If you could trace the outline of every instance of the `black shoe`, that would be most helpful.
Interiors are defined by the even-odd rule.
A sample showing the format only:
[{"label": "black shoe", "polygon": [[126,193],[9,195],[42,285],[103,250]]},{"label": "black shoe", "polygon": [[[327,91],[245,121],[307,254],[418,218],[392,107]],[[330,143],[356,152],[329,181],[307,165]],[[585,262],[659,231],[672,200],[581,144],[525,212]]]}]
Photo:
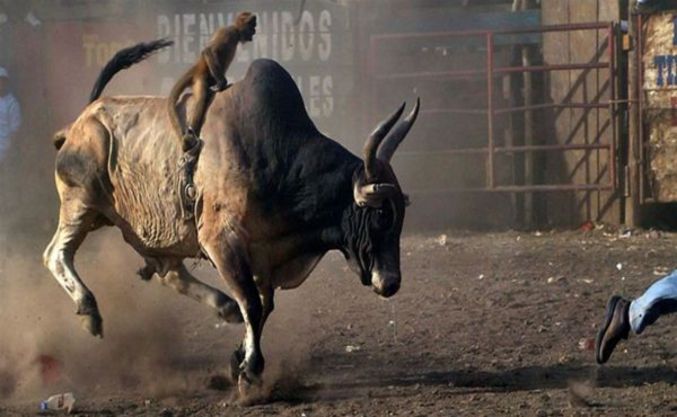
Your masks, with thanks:
[{"label": "black shoe", "polygon": [[628,312],[629,311],[630,301],[626,300],[619,296],[612,296],[608,302],[606,310],[606,319],[597,336],[595,347],[595,354],[597,363],[602,364],[608,361],[614,349],[620,340],[628,338],[630,327]]}]

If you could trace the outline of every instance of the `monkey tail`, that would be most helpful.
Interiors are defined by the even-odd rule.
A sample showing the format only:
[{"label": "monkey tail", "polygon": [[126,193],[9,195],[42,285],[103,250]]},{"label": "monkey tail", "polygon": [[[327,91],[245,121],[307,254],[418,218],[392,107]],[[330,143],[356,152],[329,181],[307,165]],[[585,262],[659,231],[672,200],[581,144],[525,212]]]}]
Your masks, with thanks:
[{"label": "monkey tail", "polygon": [[174,129],[178,137],[181,138],[185,130],[181,123],[178,113],[177,107],[179,99],[183,91],[192,83],[193,72],[192,69],[184,74],[174,85],[168,97],[167,105],[168,107],[168,112],[172,126]]},{"label": "monkey tail", "polygon": [[154,41],[143,43],[139,43],[133,46],[118,51],[105,66],[100,73],[90,93],[89,104],[98,99],[106,86],[116,73],[133,65],[145,59],[157,51],[173,44],[173,41],[165,39],[160,39]]}]

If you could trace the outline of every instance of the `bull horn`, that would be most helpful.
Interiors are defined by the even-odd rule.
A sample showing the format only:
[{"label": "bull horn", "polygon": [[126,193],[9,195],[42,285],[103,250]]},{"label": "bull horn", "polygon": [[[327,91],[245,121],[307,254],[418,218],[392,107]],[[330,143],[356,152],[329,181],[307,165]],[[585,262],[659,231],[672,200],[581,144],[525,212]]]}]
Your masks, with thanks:
[{"label": "bull horn", "polygon": [[393,114],[379,124],[371,134],[366,143],[364,149],[364,161],[367,180],[372,180],[376,178],[375,165],[377,150],[380,144],[396,122],[401,116],[404,110],[406,103],[403,103]]},{"label": "bull horn", "polygon": [[386,183],[378,183],[374,184],[369,184],[362,187],[362,191],[365,195],[370,196],[384,196],[392,193],[396,190],[396,186],[394,184]]},{"label": "bull horn", "polygon": [[377,152],[377,158],[388,163],[399,145],[407,135],[417,118],[420,106],[420,98],[417,98],[415,106],[409,115],[404,119],[398,123],[382,142]]}]

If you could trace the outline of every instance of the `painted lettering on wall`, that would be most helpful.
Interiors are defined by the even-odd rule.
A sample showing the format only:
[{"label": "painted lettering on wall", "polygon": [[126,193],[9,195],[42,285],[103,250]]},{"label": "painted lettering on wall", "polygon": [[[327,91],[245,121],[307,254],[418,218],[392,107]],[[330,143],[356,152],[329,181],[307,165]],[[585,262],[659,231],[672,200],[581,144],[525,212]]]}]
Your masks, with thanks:
[{"label": "painted lettering on wall", "polygon": [[[270,58],[290,66],[296,82],[304,97],[311,117],[328,117],[334,112],[334,82],[330,63],[333,51],[332,38],[332,16],[329,10],[303,11],[300,20],[296,24],[296,11],[257,11],[257,33],[254,38],[253,42],[240,46],[235,63],[245,65],[257,58]],[[220,27],[232,24],[236,14],[232,13],[186,13],[171,15],[157,15],[158,37],[174,39],[175,46],[159,53],[158,58],[160,64],[191,66],[195,61],[215,30]],[[302,70],[293,71],[295,63],[301,66]],[[327,73],[311,73],[323,70]],[[312,67],[311,71],[304,70]]]},{"label": "painted lettering on wall", "polygon": [[675,78],[674,69],[677,58],[677,56],[671,55],[659,55],[654,57],[654,64],[656,65],[657,75],[656,82],[658,86],[671,86],[675,84]]},{"label": "painted lettering on wall", "polygon": [[101,40],[98,35],[93,34],[91,35],[83,35],[82,42],[85,58],[85,66],[88,68],[102,68],[116,52],[134,43],[133,41],[113,41]]},{"label": "painted lettering on wall", "polygon": [[313,75],[305,78],[300,76],[295,77],[296,83],[305,99],[308,112],[311,117],[328,117],[334,112],[333,83],[333,78],[330,76],[323,76]]},{"label": "painted lettering on wall", "polygon": [[[330,60],[332,52],[332,16],[327,9],[315,13],[305,10],[297,26],[295,23],[295,15],[292,11],[258,12],[258,21],[257,33],[252,43],[244,46],[238,55],[238,62],[247,62],[257,58],[265,57],[284,62],[300,60],[306,62],[318,61],[325,62]],[[231,24],[234,18],[234,13],[186,13],[172,16],[162,15],[157,16],[158,37],[167,37],[174,40],[177,46],[160,56],[160,63],[175,63],[192,64],[215,30],[219,27]]]},{"label": "painted lettering on wall", "polygon": [[[672,86],[677,84],[677,74],[675,73],[677,70],[677,55],[668,54],[670,55],[656,55],[654,58],[654,63],[657,72],[656,81],[657,86],[661,87],[666,86]],[[673,27],[673,45],[677,46],[677,16],[675,16],[672,21]]]}]

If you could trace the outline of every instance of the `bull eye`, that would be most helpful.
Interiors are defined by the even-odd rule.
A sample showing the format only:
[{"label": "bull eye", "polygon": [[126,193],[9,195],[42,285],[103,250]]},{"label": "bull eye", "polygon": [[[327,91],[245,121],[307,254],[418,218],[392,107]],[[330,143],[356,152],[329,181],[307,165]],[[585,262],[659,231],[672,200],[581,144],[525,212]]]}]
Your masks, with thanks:
[{"label": "bull eye", "polygon": [[392,210],[388,208],[383,208],[375,210],[374,221],[374,227],[381,230],[391,228],[393,221]]}]

